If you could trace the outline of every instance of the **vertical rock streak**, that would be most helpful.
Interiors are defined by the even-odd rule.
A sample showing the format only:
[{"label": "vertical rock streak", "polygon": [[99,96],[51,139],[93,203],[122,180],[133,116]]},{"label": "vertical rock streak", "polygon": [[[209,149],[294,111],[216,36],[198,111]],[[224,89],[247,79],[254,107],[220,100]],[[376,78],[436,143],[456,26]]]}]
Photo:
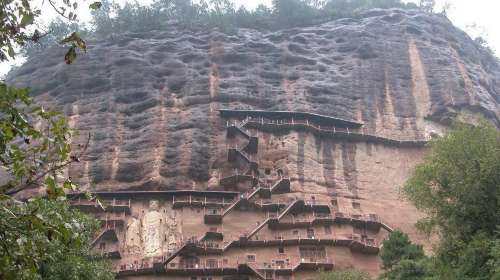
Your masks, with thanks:
[{"label": "vertical rock streak", "polygon": [[429,115],[431,102],[430,97],[429,85],[428,85],[425,73],[424,66],[422,63],[418,49],[414,40],[410,38],[408,45],[408,51],[410,60],[412,80],[412,87],[411,92],[415,101],[416,111],[416,123],[418,131],[416,137],[420,136],[425,129],[424,124],[424,119]]}]

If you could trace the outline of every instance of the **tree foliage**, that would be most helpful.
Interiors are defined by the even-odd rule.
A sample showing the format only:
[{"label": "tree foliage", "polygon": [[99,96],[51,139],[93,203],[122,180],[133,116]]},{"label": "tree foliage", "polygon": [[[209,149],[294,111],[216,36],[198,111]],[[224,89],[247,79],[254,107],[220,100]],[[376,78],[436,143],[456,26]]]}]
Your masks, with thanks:
[{"label": "tree foliage", "polygon": [[147,31],[168,28],[169,24],[177,24],[185,28],[197,30],[202,29],[218,28],[223,32],[233,32],[239,28],[248,28],[260,30],[272,30],[302,26],[306,26],[344,17],[352,17],[362,11],[374,8],[392,8],[413,9],[419,7],[411,3],[407,4],[399,0],[328,0],[324,1],[314,0],[273,0],[271,8],[261,5],[253,10],[249,10],[242,6],[237,8],[231,0],[203,0],[199,1],[181,0],[157,0],[150,6],[142,6],[136,2],[122,7],[113,2],[105,0],[101,9],[93,13],[93,25],[96,32],[100,34]]},{"label": "tree foliage", "polygon": [[410,240],[407,234],[400,231],[393,231],[384,242],[381,257],[383,263],[383,267],[387,272],[381,277],[382,279],[399,280],[426,279],[429,274],[428,258],[424,254],[423,249],[421,245],[413,244]]},{"label": "tree foliage", "polygon": [[371,278],[368,274],[360,271],[352,270],[349,270],[345,271],[337,271],[323,272],[319,275],[318,280],[370,280]]},{"label": "tree foliage", "polygon": [[[75,187],[69,178],[62,179],[62,170],[73,162],[79,161],[79,154],[71,154],[71,148],[69,140],[72,136],[72,131],[68,126],[64,117],[54,111],[46,111],[43,107],[35,105],[29,96],[27,89],[19,89],[8,86],[0,82],[0,162],[3,170],[7,172],[6,180],[0,186],[0,195],[10,195],[30,187],[37,187],[41,185],[45,186],[50,199],[64,194],[64,189],[74,189]],[[62,181],[62,185],[57,183]]]},{"label": "tree foliage", "polygon": [[[29,96],[27,89],[17,89],[0,83],[0,158],[2,182],[0,186],[0,279],[114,279],[108,264],[98,256],[91,253],[91,240],[97,229],[97,221],[69,208],[65,200],[65,192],[77,188],[70,178],[66,176],[64,171],[70,164],[79,160],[86,147],[82,146],[76,153],[71,150],[70,140],[74,133],[68,126],[64,117],[56,113],[35,105]],[[15,194],[31,188],[38,188],[46,190],[46,197],[23,201],[16,199]]]},{"label": "tree foliage", "polygon": [[[41,9],[35,5],[34,0],[2,0],[0,3],[0,62],[16,58],[16,48],[38,43],[45,37],[50,35],[50,31],[43,31],[38,23],[41,15]],[[52,7],[55,12],[62,18],[69,22],[76,22],[77,18],[77,9],[79,5],[83,0],[47,0],[42,2]],[[76,57],[77,48],[86,52],[86,46],[85,42],[76,31],[73,31],[69,37],[59,37],[60,43],[69,46],[68,52],[65,57],[66,63],[72,63]],[[89,5],[89,9],[98,9],[102,3],[95,2]]]},{"label": "tree foliage", "polygon": [[454,131],[441,138],[434,140],[431,144],[431,151],[422,164],[417,166],[412,177],[408,180],[403,190],[405,196],[420,210],[427,214],[426,218],[419,223],[420,227],[428,233],[435,228],[444,236],[459,241],[467,241],[477,233],[483,232],[489,235],[494,235],[500,222],[500,171],[500,132],[491,125],[484,123],[478,126],[459,125]]},{"label": "tree foliage", "polygon": [[422,258],[424,254],[422,246],[418,245],[412,244],[408,236],[400,231],[393,231],[389,236],[383,243],[383,253],[381,256],[384,269],[390,269],[402,260],[416,260]]},{"label": "tree foliage", "polygon": [[[80,161],[80,157],[87,148],[88,142],[75,153],[71,149],[71,139],[74,133],[69,127],[64,117],[57,113],[36,105],[28,94],[28,89],[12,88],[0,80],[0,279],[113,279],[114,276],[107,261],[91,252],[92,239],[98,227],[98,221],[69,208],[65,194],[69,190],[75,190],[76,186],[64,171],[71,163]],[[36,44],[43,42],[49,45],[62,38],[61,44],[69,45],[69,49],[64,58],[69,65],[76,57],[77,49],[86,50],[86,44],[75,30],[67,37],[63,37],[68,34],[68,25],[55,23],[51,26],[59,27],[59,34],[42,33],[37,28],[37,20],[41,15],[40,11],[34,8],[31,0],[6,0],[0,2],[0,61],[16,58],[15,48],[19,46],[24,47],[27,53],[36,49]],[[46,0],[61,17],[75,22],[78,2]],[[26,201],[17,199],[16,194],[31,188],[46,190],[46,198],[36,198]],[[93,9],[99,8],[100,2],[95,2],[89,5]]]},{"label": "tree foliage", "polygon": [[61,39],[66,37],[73,32],[77,32],[79,34],[84,38],[88,34],[87,30],[82,28],[80,25],[74,22],[68,23],[58,18],[53,21],[47,26],[47,33],[42,37],[35,41],[30,40],[26,41],[21,49],[21,54],[27,57],[30,57],[37,54],[41,51],[47,48],[55,46],[60,45]]},{"label": "tree foliage", "polygon": [[420,0],[419,5],[423,11],[430,12],[430,13],[434,11],[435,4],[435,0]]},{"label": "tree foliage", "polygon": [[[61,43],[61,38],[74,33],[78,38],[96,35],[100,36],[130,32],[134,33],[158,30],[167,30],[173,27],[186,29],[191,31],[208,30],[215,28],[222,32],[231,34],[242,28],[253,29],[263,31],[271,31],[279,29],[307,26],[321,23],[340,18],[355,17],[361,12],[375,8],[423,9],[426,7],[398,0],[273,0],[271,6],[260,5],[251,11],[243,6],[236,7],[232,0],[153,0],[152,5],[143,5],[136,1],[130,1],[121,6],[113,0],[103,0],[91,11],[92,17],[90,25],[78,25],[74,22],[57,20],[49,25],[47,34],[35,41],[29,40],[23,43],[23,51],[28,57],[38,50]],[[78,49],[85,50],[86,45],[81,45],[79,40],[68,42],[69,47],[67,62],[71,63]]]},{"label": "tree foliage", "polygon": [[433,140],[430,145],[430,152],[423,162],[417,166],[412,176],[403,188],[403,194],[420,210],[427,216],[418,223],[419,228],[428,234],[434,233],[439,235],[440,240],[435,249],[435,255],[428,257],[423,255],[421,248],[410,243],[406,235],[394,231],[384,243],[382,257],[386,270],[383,279],[395,280],[404,279],[460,279],[475,280],[500,279],[499,267],[500,261],[500,227],[500,131],[488,123],[484,122],[476,126],[462,124],[456,125],[455,129],[441,138]]},{"label": "tree foliage", "polygon": [[41,199],[34,199],[26,203],[10,200],[1,201],[2,212],[0,210],[0,243],[2,248],[0,252],[0,279],[49,279],[53,280],[62,279],[82,280],[99,279],[114,279],[114,275],[110,271],[109,263],[100,256],[91,253],[91,243],[93,235],[98,228],[98,222],[94,219],[87,216],[75,210],[70,209],[65,201]]}]

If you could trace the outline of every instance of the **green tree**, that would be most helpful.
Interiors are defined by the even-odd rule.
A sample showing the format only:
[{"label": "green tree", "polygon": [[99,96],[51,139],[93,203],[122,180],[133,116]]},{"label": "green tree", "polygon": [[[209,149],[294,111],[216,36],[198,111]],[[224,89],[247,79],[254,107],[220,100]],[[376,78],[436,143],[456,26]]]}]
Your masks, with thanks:
[{"label": "green tree", "polygon": [[422,279],[431,273],[429,273],[429,259],[425,257],[423,249],[421,245],[417,245],[412,243],[409,238],[408,235],[399,231],[393,231],[383,243],[383,250],[381,256],[383,263],[383,267],[386,271],[381,278],[391,280],[412,280]]},{"label": "green tree", "polygon": [[0,82],[0,161],[3,170],[8,173],[5,180],[0,186],[0,196],[9,199],[11,195],[28,188],[43,185],[51,199],[64,194],[64,188],[69,189],[76,188],[69,178],[61,180],[61,171],[73,162],[78,161],[81,154],[71,154],[71,147],[69,141],[72,136],[72,131],[68,126],[64,117],[52,111],[46,111],[43,107],[35,105],[29,96],[27,89],[16,89]]},{"label": "green tree", "polygon": [[[22,47],[28,43],[38,43],[40,39],[48,35],[50,32],[45,32],[39,28],[38,20],[41,15],[41,10],[34,4],[35,0],[2,0],[0,3],[0,61],[4,61],[16,58],[16,47]],[[71,0],[49,0],[42,2],[51,6],[61,17],[70,22],[75,22],[77,18],[76,10],[81,0],[69,1]],[[75,31],[70,36],[58,38],[62,44],[68,44],[69,48],[67,53],[65,59],[68,64],[73,62],[76,57],[77,48],[86,51],[86,46],[85,41],[80,38],[79,34]],[[89,5],[89,9],[98,9],[102,3],[95,2]]]},{"label": "green tree", "polygon": [[354,270],[350,271],[337,271],[323,272],[319,275],[318,280],[369,280],[372,278],[366,273]]},{"label": "green tree", "polygon": [[321,10],[314,6],[311,1],[293,0],[273,0],[273,16],[275,20],[275,23],[278,28],[288,27],[303,26],[312,24],[317,22],[318,16],[321,12]]},{"label": "green tree", "polygon": [[[420,210],[425,213],[426,217],[418,222],[417,226],[428,234],[435,233],[439,235],[440,241],[432,258],[432,263],[427,265],[427,270],[432,269],[438,279],[493,279],[498,276],[498,251],[500,215],[500,131],[488,123],[484,122],[476,126],[461,124],[448,134],[431,142],[431,150],[422,163],[417,166],[412,177],[408,180],[403,189],[404,195]],[[409,270],[418,270],[423,267],[405,264],[405,273]]]},{"label": "green tree", "polygon": [[[26,89],[17,89],[0,83],[0,162],[2,170],[2,183],[0,187],[0,279],[114,279],[105,260],[91,253],[91,239],[97,228],[97,221],[87,217],[75,210],[70,210],[65,200],[65,191],[75,190],[76,186],[65,174],[64,169],[74,162],[78,162],[88,143],[77,152],[72,152],[69,142],[74,133],[68,126],[64,117],[34,104]],[[32,188],[42,189],[46,191],[46,198],[39,198],[26,201],[15,199],[15,194]]]},{"label": "green tree", "polygon": [[111,16],[111,15],[119,6],[113,2],[111,2],[108,0],[102,0],[101,3],[101,8],[91,11],[92,18],[92,22],[93,30],[98,34],[109,34],[114,32],[114,21]]},{"label": "green tree", "polygon": [[436,5],[435,0],[420,0],[419,5],[420,9],[421,9],[426,12],[432,13],[434,11],[435,3]]},{"label": "green tree", "polygon": [[423,258],[424,254],[422,246],[418,245],[412,244],[407,234],[397,230],[389,234],[388,238],[383,242],[383,251],[381,257],[383,264],[384,269],[390,269],[402,260],[417,260]]},{"label": "green tree", "polygon": [[419,222],[419,227],[428,233],[436,227],[441,235],[459,241],[469,241],[477,232],[483,232],[489,236],[495,235],[497,227],[500,223],[500,171],[500,132],[494,127],[484,122],[480,126],[458,125],[456,129],[446,135],[431,142],[431,151],[421,164],[417,166],[412,177],[408,180],[403,189],[404,195],[420,210],[427,214],[426,218]]},{"label": "green tree", "polygon": [[37,41],[29,40],[25,42],[21,49],[21,54],[25,56],[28,60],[34,55],[38,54],[43,50],[55,46],[59,45],[61,38],[65,38],[69,33],[76,32],[82,36],[86,36],[88,31],[84,29],[79,25],[75,22],[69,23],[58,18],[50,23],[47,28],[48,32],[44,36],[40,37]]},{"label": "green tree", "polygon": [[490,249],[491,258],[488,263],[488,264],[491,268],[492,272],[492,280],[500,280],[500,239],[498,239],[493,242],[491,250]]},{"label": "green tree", "polygon": [[66,202],[59,200],[50,200],[37,198],[25,203],[12,200],[2,201],[1,205],[3,209],[0,213],[0,243],[2,247],[0,251],[0,279],[47,279],[54,280],[65,279],[80,280],[103,279],[115,279],[110,269],[110,264],[101,257],[91,252],[91,244],[94,232],[98,229],[98,221],[83,214],[78,211],[70,209]]},{"label": "green tree", "polygon": [[433,273],[429,271],[432,266],[431,266],[427,258],[422,258],[418,260],[402,259],[397,263],[381,277],[381,279],[396,280],[421,280],[425,279],[428,280],[432,279]]},{"label": "green tree", "polygon": [[137,3],[120,6],[108,0],[103,0],[101,10],[93,12],[93,22],[94,28],[98,34],[106,34],[128,32],[135,32],[143,30],[166,29],[171,25],[175,25],[192,30],[205,30],[217,27],[221,32],[232,33],[239,28],[248,28],[260,30],[272,30],[316,24],[339,18],[356,16],[360,12],[374,8],[400,8],[404,9],[419,8],[413,3],[406,4],[400,0],[273,0],[270,8],[260,4],[255,10],[249,10],[243,7],[235,8],[234,1],[226,0],[202,0],[198,1],[184,0],[155,0],[151,6],[144,6]]}]

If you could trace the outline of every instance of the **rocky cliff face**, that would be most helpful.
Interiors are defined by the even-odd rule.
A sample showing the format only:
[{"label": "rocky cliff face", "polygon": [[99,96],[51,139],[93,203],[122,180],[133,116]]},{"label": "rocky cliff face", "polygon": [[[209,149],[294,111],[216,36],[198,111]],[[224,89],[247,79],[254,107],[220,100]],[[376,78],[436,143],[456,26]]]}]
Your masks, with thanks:
[{"label": "rocky cliff face", "polygon": [[[83,163],[70,167],[70,175],[83,186],[98,190],[224,189],[216,183],[227,159],[226,121],[219,116],[218,108],[281,110],[309,112],[363,122],[365,131],[382,136],[399,139],[421,139],[440,132],[452,116],[474,118],[481,113],[497,124],[500,120],[500,66],[462,31],[456,29],[443,17],[398,10],[373,10],[355,19],[345,19],[307,28],[298,28],[270,33],[242,30],[232,36],[214,32],[195,33],[179,30],[119,35],[91,42],[88,53],[80,56],[74,65],[65,65],[63,59],[64,49],[46,51],[10,75],[10,81],[16,85],[30,86],[39,100],[67,114],[71,125],[81,131],[75,142],[83,141],[88,131],[92,134],[91,145]],[[259,159],[263,166],[282,169],[290,178],[293,192],[326,195],[335,192],[362,202],[361,208],[376,212],[390,224],[412,232],[417,215],[413,208],[398,199],[398,188],[424,153],[422,148],[406,148],[317,137],[307,132],[293,131],[283,135],[274,135],[260,132]]]}]

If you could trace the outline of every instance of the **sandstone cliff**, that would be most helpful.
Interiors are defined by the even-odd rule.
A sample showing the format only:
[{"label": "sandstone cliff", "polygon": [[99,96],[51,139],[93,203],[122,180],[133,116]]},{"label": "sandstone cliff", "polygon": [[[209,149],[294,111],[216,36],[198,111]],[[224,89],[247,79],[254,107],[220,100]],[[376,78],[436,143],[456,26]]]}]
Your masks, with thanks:
[{"label": "sandstone cliff", "polygon": [[[500,121],[500,65],[463,32],[453,27],[448,20],[440,16],[400,10],[374,10],[354,19],[343,19],[316,26],[265,33],[240,29],[236,35],[226,35],[216,31],[195,33],[181,30],[118,35],[90,42],[89,53],[80,56],[74,65],[64,65],[64,49],[48,50],[11,74],[9,80],[17,85],[30,86],[39,100],[67,114],[71,125],[80,130],[80,136],[75,142],[82,141],[88,131],[92,134],[90,149],[82,163],[71,167],[70,175],[84,187],[96,190],[166,190],[177,189],[220,190],[225,188],[215,183],[227,167],[226,120],[220,118],[219,109],[241,109],[280,110],[309,112],[362,122],[366,132],[394,139],[424,139],[435,133],[439,134],[452,117],[474,118],[478,115],[486,116],[498,125]],[[259,159],[261,166],[283,170],[290,178],[292,192],[326,197],[334,193],[361,202],[361,210],[377,212],[389,225],[414,233],[413,225],[418,215],[410,205],[398,199],[398,189],[423,154],[425,149],[417,147],[404,147],[321,138],[303,131],[292,131],[278,136],[260,132]]]}]

